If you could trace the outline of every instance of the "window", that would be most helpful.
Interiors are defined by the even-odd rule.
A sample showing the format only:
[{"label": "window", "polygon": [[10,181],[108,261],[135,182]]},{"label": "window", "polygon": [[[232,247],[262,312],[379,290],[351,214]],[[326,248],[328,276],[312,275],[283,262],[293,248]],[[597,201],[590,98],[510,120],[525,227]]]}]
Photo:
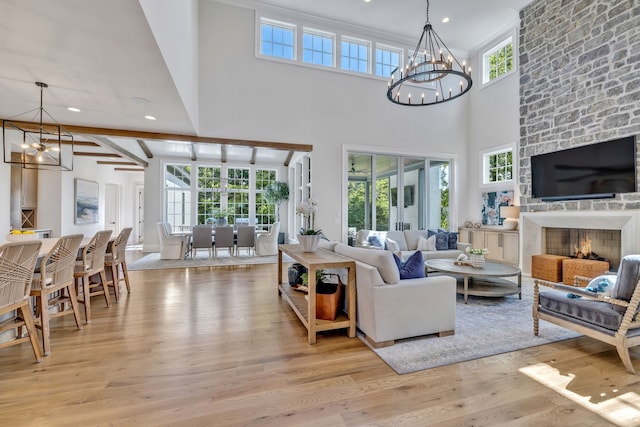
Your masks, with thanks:
[{"label": "window", "polygon": [[375,74],[378,76],[385,77],[387,78],[391,76],[392,71],[400,65],[401,51],[396,49],[388,48],[376,47],[375,66]]},{"label": "window", "polygon": [[221,207],[221,196],[220,192],[221,174],[220,167],[198,166],[197,193],[197,224],[215,223],[213,212]]},{"label": "window", "polygon": [[167,164],[165,167],[165,211],[166,221],[170,223],[173,231],[182,231],[191,227],[191,166],[180,164]]},{"label": "window", "polygon": [[227,171],[228,194],[227,195],[227,209],[229,210],[228,221],[231,224],[235,224],[238,218],[239,219],[249,220],[249,168],[229,168]]},{"label": "window", "polygon": [[369,44],[365,42],[360,42],[353,40],[342,39],[341,48],[341,69],[361,73],[369,73]]},{"label": "window", "polygon": [[295,25],[281,23],[274,21],[261,20],[260,31],[260,53],[263,55],[292,60],[295,60]]},{"label": "window", "polygon": [[267,202],[264,196],[265,190],[267,186],[275,182],[277,178],[276,171],[274,170],[265,170],[259,169],[255,171],[255,189],[256,199],[255,203],[256,221],[257,224],[273,224],[276,220],[276,211],[277,207],[272,203]]},{"label": "window", "polygon": [[318,31],[305,30],[303,36],[303,62],[330,67],[334,67],[334,44],[335,36],[327,33],[322,33]]},{"label": "window", "polygon": [[511,181],[513,176],[513,162],[512,149],[490,153],[484,155],[484,177],[483,182],[486,184],[497,183]]},{"label": "window", "polygon": [[512,37],[510,37],[491,49],[483,55],[483,83],[487,83],[504,75],[512,71],[513,69],[513,48]]}]

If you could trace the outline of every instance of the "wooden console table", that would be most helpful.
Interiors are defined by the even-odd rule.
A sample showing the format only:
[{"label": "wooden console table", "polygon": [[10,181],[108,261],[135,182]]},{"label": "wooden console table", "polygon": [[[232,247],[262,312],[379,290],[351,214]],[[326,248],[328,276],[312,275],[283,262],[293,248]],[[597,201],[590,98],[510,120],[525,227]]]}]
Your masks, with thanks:
[{"label": "wooden console table", "polygon": [[[324,249],[318,249],[315,253],[303,252],[301,247],[296,244],[280,244],[278,248],[278,293],[286,300],[308,331],[308,344],[315,344],[317,332],[331,330],[348,328],[348,337],[356,337],[356,296],[355,273],[355,262],[351,259]],[[340,310],[336,320],[332,321],[328,320],[316,319],[316,280],[309,280],[308,286],[309,290],[307,299],[304,293],[294,290],[287,281],[283,282],[283,269],[282,256],[283,252],[308,269],[308,278],[316,278],[316,270],[331,268],[345,268],[348,272],[348,279],[346,284],[347,305],[347,314]]]}]

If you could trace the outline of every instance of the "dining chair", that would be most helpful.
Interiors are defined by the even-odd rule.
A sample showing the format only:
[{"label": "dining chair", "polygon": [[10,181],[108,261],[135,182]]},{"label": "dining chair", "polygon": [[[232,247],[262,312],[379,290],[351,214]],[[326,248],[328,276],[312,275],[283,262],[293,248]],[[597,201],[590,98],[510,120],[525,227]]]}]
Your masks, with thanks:
[{"label": "dining chair", "polygon": [[272,224],[269,233],[265,234],[260,234],[256,236],[255,249],[255,255],[259,256],[278,255],[278,237],[280,226],[280,222],[276,222]]},{"label": "dining chair", "polygon": [[[29,302],[31,283],[42,242],[37,240],[10,243],[0,246],[0,317],[5,319],[0,323],[0,333],[11,330],[16,329],[16,335],[13,339],[0,343],[0,348],[3,348],[29,341],[32,347],[36,361],[42,362],[42,354],[38,344],[33,315]],[[25,326],[28,337],[23,336],[22,330]]]},{"label": "dining chair", "polygon": [[[113,242],[107,246],[107,250],[105,256],[105,272],[107,279],[107,286],[113,288],[115,301],[119,303],[120,295],[120,282],[124,281],[129,294],[130,292],[130,285],[126,260],[126,246],[132,231],[132,227],[128,227],[121,230],[121,231]],[[122,276],[119,275],[122,270]]]},{"label": "dining chair", "polygon": [[[33,277],[30,295],[35,298],[36,306],[36,316],[35,327],[41,329],[44,355],[50,355],[50,319],[73,314],[77,329],[82,330],[78,303],[74,285],[74,266],[83,237],[82,233],[73,235],[62,236],[42,259],[39,267]],[[56,307],[57,311],[51,312],[52,308]]]},{"label": "dining chair", "polygon": [[215,229],[214,254],[214,257],[217,258],[218,250],[224,248],[228,249],[229,253],[229,257],[233,255],[234,247],[234,231],[233,226],[217,226]]},{"label": "dining chair", "polygon": [[243,226],[237,226],[236,251],[236,256],[239,256],[240,248],[248,248],[248,255],[251,255],[252,248],[255,256],[255,226]]},{"label": "dining chair", "polygon": [[[96,233],[82,251],[82,255],[76,262],[74,272],[75,285],[77,294],[78,301],[84,305],[85,317],[86,323],[90,323],[91,317],[91,296],[104,295],[107,307],[111,306],[105,271],[105,258],[107,246],[112,232],[111,230],[103,230]],[[82,288],[82,294],[79,293]]]},{"label": "dining chair", "polygon": [[191,245],[192,259],[196,258],[198,248],[199,249],[207,249],[209,257],[210,259],[213,255],[213,242],[212,229],[211,225],[205,224],[203,225],[197,225],[193,226],[192,231],[192,238]]},{"label": "dining chair", "polygon": [[157,226],[160,244],[160,259],[184,259],[188,246],[188,237],[183,235],[172,235],[171,224],[159,222]]}]

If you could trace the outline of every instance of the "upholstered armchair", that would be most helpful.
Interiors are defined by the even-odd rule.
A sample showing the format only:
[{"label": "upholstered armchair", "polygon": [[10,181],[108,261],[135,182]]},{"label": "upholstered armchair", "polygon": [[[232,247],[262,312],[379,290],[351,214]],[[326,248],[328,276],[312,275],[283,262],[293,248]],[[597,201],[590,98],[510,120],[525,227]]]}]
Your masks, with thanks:
[{"label": "upholstered armchair", "polygon": [[[605,292],[594,292],[588,289],[597,290],[592,287],[582,288],[538,280],[534,280],[534,299],[533,306],[534,334],[539,335],[539,318],[615,346],[621,361],[630,373],[635,374],[628,348],[640,345],[640,319],[638,319],[638,309],[640,301],[640,255],[629,255],[622,259],[610,296]],[[541,286],[552,288],[552,290],[539,291]],[[599,281],[604,279],[598,278],[593,281]]]},{"label": "upholstered armchair", "polygon": [[160,254],[160,259],[183,259],[188,247],[188,237],[180,235],[171,235],[171,225],[168,223],[157,223],[157,227],[159,236],[161,249]]},{"label": "upholstered armchair", "polygon": [[269,233],[261,234],[256,235],[255,240],[255,252],[256,256],[260,256],[277,255],[278,251],[278,237],[280,226],[280,222],[276,222],[272,224],[271,229]]}]

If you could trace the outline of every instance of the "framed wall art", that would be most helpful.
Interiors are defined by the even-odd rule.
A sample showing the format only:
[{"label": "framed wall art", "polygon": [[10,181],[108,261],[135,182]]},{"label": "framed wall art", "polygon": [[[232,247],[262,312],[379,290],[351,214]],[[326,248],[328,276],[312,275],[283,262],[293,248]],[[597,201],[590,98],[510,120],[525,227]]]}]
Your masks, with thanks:
[{"label": "framed wall art", "polygon": [[503,218],[499,218],[499,207],[513,205],[514,191],[511,190],[507,191],[503,191],[482,193],[482,225],[502,225]]},{"label": "framed wall art", "polygon": [[99,202],[99,183],[82,179],[76,177],[75,182],[75,215],[74,220],[75,224],[90,224],[98,222]]}]

